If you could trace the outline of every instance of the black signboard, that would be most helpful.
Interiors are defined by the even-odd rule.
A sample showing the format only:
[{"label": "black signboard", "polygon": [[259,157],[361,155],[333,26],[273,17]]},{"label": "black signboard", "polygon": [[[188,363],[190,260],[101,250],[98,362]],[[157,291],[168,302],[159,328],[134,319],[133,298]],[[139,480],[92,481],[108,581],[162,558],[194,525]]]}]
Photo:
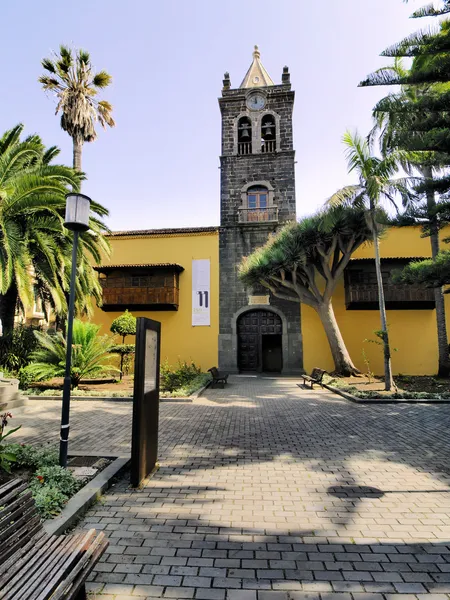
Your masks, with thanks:
[{"label": "black signboard", "polygon": [[159,419],[159,384],[160,362],[160,341],[161,323],[147,318],[137,318],[134,382],[131,464],[131,483],[132,487],[138,487],[141,483],[151,472],[155,466],[157,459]]}]

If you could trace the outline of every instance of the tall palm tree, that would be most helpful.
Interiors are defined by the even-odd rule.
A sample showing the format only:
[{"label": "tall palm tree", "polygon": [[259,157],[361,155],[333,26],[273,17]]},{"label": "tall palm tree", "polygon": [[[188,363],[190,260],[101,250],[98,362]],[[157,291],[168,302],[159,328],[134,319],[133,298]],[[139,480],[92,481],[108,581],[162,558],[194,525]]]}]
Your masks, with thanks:
[{"label": "tall palm tree", "polygon": [[71,49],[61,44],[59,52],[53,60],[48,58],[43,59],[41,64],[47,73],[38,78],[44,90],[55,92],[58,102],[56,109],[56,114],[61,113],[61,128],[71,136],[73,143],[73,167],[78,171],[82,171],[82,147],[84,142],[93,142],[97,136],[95,125],[97,121],[104,127],[108,126],[113,127],[115,123],[112,117],[112,105],[103,99],[99,101],[96,97],[99,91],[105,88],[111,83],[112,77],[104,69],[94,74],[88,51],[80,50],[75,50],[75,56]]},{"label": "tall palm tree", "polygon": [[[426,231],[430,238],[432,259],[435,259],[440,250],[439,229],[440,229],[435,190],[430,183],[434,181],[435,173],[440,171],[441,156],[436,152],[424,151],[407,152],[403,148],[406,161],[402,166],[409,172],[419,172],[422,179],[426,184],[424,193],[426,204],[424,214],[426,221]],[[404,111],[392,111],[386,110],[391,97],[388,96],[376,105],[373,112],[375,124],[372,134],[379,134],[381,152],[385,155],[397,151],[399,146],[398,141],[400,132],[404,132],[410,127],[411,115]],[[434,288],[435,302],[439,361],[438,368],[438,375],[445,377],[450,376],[450,360],[446,322],[445,305],[443,291],[441,287]],[[413,105],[425,94],[429,91],[430,86],[412,86],[402,85],[401,94],[405,101]],[[403,64],[401,58],[396,57],[393,64],[380,70],[385,73],[392,73],[402,79],[407,78],[409,72]],[[448,163],[448,156],[442,164]],[[378,76],[378,70],[373,75]],[[396,100],[400,100],[399,94]]]},{"label": "tall palm tree", "polygon": [[385,389],[390,390],[394,384],[391,365],[391,356],[383,287],[379,247],[379,225],[377,221],[377,214],[386,200],[395,206],[394,196],[399,193],[406,204],[410,197],[407,179],[392,179],[396,172],[399,156],[392,154],[384,158],[379,158],[373,155],[370,141],[361,137],[357,132],[353,135],[348,132],[343,136],[343,141],[347,148],[346,153],[349,173],[356,172],[360,181],[355,185],[346,186],[334,194],[328,201],[329,205],[349,204],[366,209],[367,215],[367,220],[372,232],[375,255],[375,262],[378,290],[381,325],[381,336],[383,344],[384,355]]},{"label": "tall palm tree", "polygon": [[[65,206],[65,196],[70,188],[78,190],[83,176],[72,168],[51,163],[60,151],[53,147],[46,150],[40,138],[34,135],[20,141],[23,125],[18,125],[0,137],[0,317],[5,334],[13,330],[15,313],[18,305],[26,308],[33,307],[36,295],[47,300],[57,314],[64,314],[67,309],[65,293],[68,288],[68,266],[70,262],[71,245],[68,232],[63,226]],[[87,298],[101,292],[92,283],[96,280],[90,265],[91,261],[99,262],[101,253],[107,246],[103,233],[105,229],[99,217],[107,214],[106,209],[96,203],[92,203],[91,230],[82,236],[80,247],[81,276],[78,281],[78,306],[80,310],[87,308]]]}]

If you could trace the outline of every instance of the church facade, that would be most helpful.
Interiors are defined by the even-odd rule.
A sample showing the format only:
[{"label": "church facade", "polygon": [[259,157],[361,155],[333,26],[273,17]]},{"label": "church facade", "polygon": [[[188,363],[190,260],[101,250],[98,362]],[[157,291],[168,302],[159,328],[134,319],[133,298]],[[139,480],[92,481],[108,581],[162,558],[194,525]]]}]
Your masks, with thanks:
[{"label": "church facade", "polygon": [[[136,316],[146,316],[162,323],[162,359],[174,364],[179,360],[193,361],[205,370],[213,366],[232,372],[296,374],[317,366],[331,371],[334,367],[320,320],[311,308],[275,298],[264,287],[248,289],[238,279],[238,268],[243,258],[262,245],[287,222],[296,219],[295,160],[293,128],[294,95],[287,66],[283,69],[280,83],[275,84],[261,63],[259,50],[255,47],[252,62],[239,88],[232,88],[229,74],[225,74],[219,104],[222,122],[220,205],[220,226],[115,232],[110,237],[112,251],[110,259],[97,268],[103,289],[103,305],[95,309],[93,322],[101,324],[103,332],[108,332],[112,321],[127,308]],[[390,331],[392,345],[399,349],[393,358],[394,372],[406,374],[433,374],[437,369],[437,342],[433,291],[395,285],[389,282],[391,271],[404,265],[413,257],[429,257],[430,240],[421,238],[419,228],[410,227],[391,232],[380,242]],[[333,298],[334,310],[345,341],[356,365],[364,371],[363,349],[375,373],[382,373],[382,355],[376,344],[365,344],[379,328],[373,249],[367,245],[355,254]]]}]

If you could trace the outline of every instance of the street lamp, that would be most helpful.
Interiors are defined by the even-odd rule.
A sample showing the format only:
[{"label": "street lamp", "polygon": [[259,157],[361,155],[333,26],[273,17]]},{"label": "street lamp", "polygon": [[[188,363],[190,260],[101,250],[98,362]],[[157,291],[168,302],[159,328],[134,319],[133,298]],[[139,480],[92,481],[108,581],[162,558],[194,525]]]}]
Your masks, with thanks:
[{"label": "street lamp", "polygon": [[67,467],[69,429],[70,400],[71,388],[71,370],[73,326],[75,295],[75,287],[77,263],[77,256],[78,240],[80,232],[89,230],[90,198],[82,193],[70,193],[66,195],[66,209],[64,226],[68,229],[73,231],[72,265],[71,269],[70,290],[66,337],[66,359],[62,406],[59,463],[61,467]]}]

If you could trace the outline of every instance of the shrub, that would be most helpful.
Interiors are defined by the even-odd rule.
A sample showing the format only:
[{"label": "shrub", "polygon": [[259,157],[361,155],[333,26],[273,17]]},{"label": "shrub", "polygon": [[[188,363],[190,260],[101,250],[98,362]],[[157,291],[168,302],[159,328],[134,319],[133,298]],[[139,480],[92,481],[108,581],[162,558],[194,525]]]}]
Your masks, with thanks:
[{"label": "shrub", "polygon": [[69,498],[55,487],[42,485],[44,486],[34,489],[32,493],[38,511],[42,518],[51,518],[60,513],[62,508]]},{"label": "shrub", "polygon": [[30,482],[29,486],[33,492],[47,486],[50,487],[56,488],[68,498],[78,491],[82,484],[79,480],[75,478],[71,471],[57,465],[51,466],[44,466],[38,469]]},{"label": "shrub", "polygon": [[7,370],[16,373],[23,367],[29,364],[31,355],[37,348],[38,342],[34,332],[42,330],[40,327],[21,325],[17,325],[10,333],[0,338],[0,365],[3,370]]},{"label": "shrub", "polygon": [[54,516],[59,513],[68,499],[82,487],[83,482],[75,478],[71,471],[56,465],[51,466],[43,466],[36,471],[29,483],[29,487],[36,504],[37,510],[43,518],[49,518]]},{"label": "shrub", "polygon": [[127,375],[130,365],[130,354],[134,352],[134,345],[125,344],[125,337],[131,335],[136,335],[136,318],[127,310],[113,321],[109,330],[113,333],[122,336],[122,344],[111,349],[110,351],[120,355],[120,380],[122,380],[124,368],[127,370]]},{"label": "shrub", "polygon": [[21,444],[9,444],[9,448],[16,454],[16,465],[21,468],[29,469],[33,471],[39,468],[58,465],[59,459],[57,451],[51,447],[36,447],[31,445]]},{"label": "shrub", "polygon": [[35,378],[30,370],[28,366],[26,366],[21,368],[18,372],[17,377],[19,381],[19,388],[22,390],[28,389],[32,383],[33,383]]},{"label": "shrub", "polygon": [[13,449],[10,444],[5,444],[4,440],[20,428],[21,426],[11,429],[5,434],[5,429],[8,424],[8,420],[12,418],[12,415],[9,411],[0,415],[0,469],[2,469],[9,473],[11,472],[11,464],[17,461],[16,455]]},{"label": "shrub", "polygon": [[[97,377],[111,371],[117,371],[117,369],[108,363],[109,356],[108,352],[114,343],[109,336],[98,336],[100,327],[91,323],[81,321],[76,319],[73,325],[72,364],[71,375],[72,389],[77,387],[82,378]],[[40,346],[31,356],[33,363],[29,365],[27,369],[30,375],[36,380],[47,380],[57,377],[63,377],[65,372],[66,338],[59,332],[52,335],[35,332]]]},{"label": "shrub", "polygon": [[186,361],[179,361],[176,369],[170,366],[167,360],[161,364],[160,371],[160,387],[161,391],[165,391],[172,392],[177,389],[188,385],[200,375],[201,375],[201,368],[196,366],[194,362],[187,363]]}]

